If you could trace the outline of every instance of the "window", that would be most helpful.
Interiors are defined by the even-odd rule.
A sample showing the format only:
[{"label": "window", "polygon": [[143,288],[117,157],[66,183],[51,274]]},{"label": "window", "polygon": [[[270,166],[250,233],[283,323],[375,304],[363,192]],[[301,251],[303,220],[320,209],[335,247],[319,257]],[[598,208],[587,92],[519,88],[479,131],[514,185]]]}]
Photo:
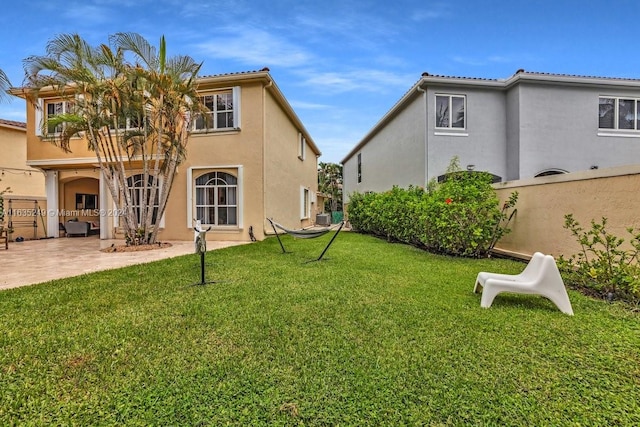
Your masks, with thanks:
[{"label": "window", "polygon": [[361,154],[360,152],[357,156],[357,183],[361,183],[362,179],[362,167]]},{"label": "window", "polygon": [[196,219],[200,220],[202,224],[214,225],[218,226],[223,225],[238,225],[237,202],[237,198],[238,182],[236,177],[227,173],[221,172],[211,172],[201,176],[196,179]]},{"label": "window", "polygon": [[194,125],[196,130],[215,129],[225,129],[234,128],[234,94],[232,90],[206,95],[200,98],[208,112],[203,113],[196,118]]},{"label": "window", "polygon": [[310,192],[308,188],[302,187],[301,190],[301,219],[305,219],[310,218]]},{"label": "window", "polygon": [[640,106],[640,99],[611,97],[599,97],[599,129],[637,130],[640,130],[640,113],[638,110]]},{"label": "window", "polygon": [[65,113],[69,113],[71,108],[71,103],[63,101],[45,101],[44,110],[45,108],[46,131],[47,135],[52,135],[61,133],[63,129],[64,124],[57,124],[51,123],[50,119],[57,116]]},{"label": "window", "polygon": [[305,159],[306,149],[306,139],[302,133],[300,132],[298,135],[298,157],[301,161]]},{"label": "window", "polygon": [[464,95],[436,95],[435,121],[435,127],[438,128],[459,129],[463,129],[466,127],[465,122],[466,98]]},{"label": "window", "polygon": [[[147,207],[149,203],[151,193],[151,189],[154,181],[154,177],[148,175],[148,180],[146,184],[144,182],[144,174],[138,174],[132,176],[127,179],[129,190],[131,196],[132,204],[138,223],[142,224],[143,209],[141,205],[144,197],[146,196]],[[156,223],[159,207],[159,190],[157,187],[154,201],[152,223]]]}]

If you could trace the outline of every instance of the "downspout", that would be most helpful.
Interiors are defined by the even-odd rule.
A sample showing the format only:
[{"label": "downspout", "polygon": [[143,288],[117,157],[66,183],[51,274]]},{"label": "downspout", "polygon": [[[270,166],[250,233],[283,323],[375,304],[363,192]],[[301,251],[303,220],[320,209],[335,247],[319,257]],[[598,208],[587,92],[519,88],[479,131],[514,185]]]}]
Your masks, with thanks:
[{"label": "downspout", "polygon": [[424,167],[425,187],[427,187],[429,180],[429,165],[428,167],[429,156],[428,147],[429,149],[428,140],[428,108],[427,91],[421,87],[421,82],[416,87],[418,92],[422,92],[424,100],[424,147],[425,151],[424,158]]}]

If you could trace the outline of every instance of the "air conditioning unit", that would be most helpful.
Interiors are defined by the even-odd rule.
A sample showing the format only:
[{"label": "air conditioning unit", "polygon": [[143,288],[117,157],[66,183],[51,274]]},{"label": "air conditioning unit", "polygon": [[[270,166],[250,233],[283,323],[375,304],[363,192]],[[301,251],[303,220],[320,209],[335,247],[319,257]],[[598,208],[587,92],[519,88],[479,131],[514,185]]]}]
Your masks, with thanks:
[{"label": "air conditioning unit", "polygon": [[331,215],[329,214],[317,214],[316,217],[316,224],[319,225],[324,225],[328,226],[331,225]]}]

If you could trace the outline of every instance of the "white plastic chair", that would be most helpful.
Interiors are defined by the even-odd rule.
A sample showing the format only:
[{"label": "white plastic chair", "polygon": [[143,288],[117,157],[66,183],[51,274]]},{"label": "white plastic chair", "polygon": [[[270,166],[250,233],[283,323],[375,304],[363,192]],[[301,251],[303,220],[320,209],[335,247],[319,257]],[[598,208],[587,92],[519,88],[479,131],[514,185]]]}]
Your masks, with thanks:
[{"label": "white plastic chair", "polygon": [[564,314],[573,315],[572,307],[563,281],[554,259],[552,256],[536,252],[522,273],[514,275],[484,272],[480,272],[477,277],[474,289],[475,294],[482,288],[481,307],[486,308],[490,307],[494,299],[499,293],[506,292],[540,295],[550,299]]}]

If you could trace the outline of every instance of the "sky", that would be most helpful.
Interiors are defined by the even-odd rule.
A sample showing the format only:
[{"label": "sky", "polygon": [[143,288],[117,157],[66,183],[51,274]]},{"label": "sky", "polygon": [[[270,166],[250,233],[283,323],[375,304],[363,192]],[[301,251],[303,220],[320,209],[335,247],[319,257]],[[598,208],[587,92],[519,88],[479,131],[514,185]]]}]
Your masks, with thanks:
[{"label": "sky", "polygon": [[[638,0],[542,0],[489,1],[485,0],[387,0],[381,1],[341,0],[32,0],[4,2],[0,10],[0,66],[15,87],[23,83],[22,59],[32,55],[43,55],[48,41],[56,35],[76,33],[94,45],[108,42],[109,35],[119,32],[137,32],[157,47],[161,36],[165,36],[169,55],[188,55],[203,63],[201,75],[260,70],[266,67],[323,154],[318,161],[338,163],[420,78],[422,73],[452,76],[506,79],[520,69],[537,72],[640,79],[640,56],[638,52],[640,5]],[[0,105],[0,119],[25,121],[26,109],[24,101],[17,99]]]}]

